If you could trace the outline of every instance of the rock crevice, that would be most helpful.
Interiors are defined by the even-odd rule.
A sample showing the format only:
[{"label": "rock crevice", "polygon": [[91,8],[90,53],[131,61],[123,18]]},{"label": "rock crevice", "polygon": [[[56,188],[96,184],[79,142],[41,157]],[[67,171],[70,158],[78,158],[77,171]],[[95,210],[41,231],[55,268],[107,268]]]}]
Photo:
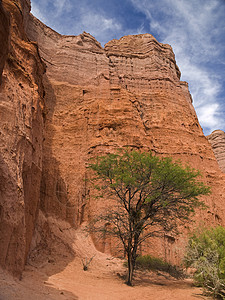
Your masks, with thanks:
[{"label": "rock crevice", "polygon": [[[39,205],[39,200],[40,184],[42,169],[42,164],[43,114],[44,103],[43,101],[44,91],[42,81],[42,76],[45,71],[45,67],[39,55],[37,47],[35,43],[29,41],[25,32],[25,23],[28,19],[30,7],[30,1],[12,1],[4,0],[0,6],[0,14],[6,12],[5,17],[1,15],[0,20],[0,38],[3,38],[4,42],[0,41],[1,75],[2,83],[0,89],[0,205],[1,209],[0,222],[0,265],[7,269],[15,275],[20,276],[25,264],[30,249],[31,241],[33,235],[38,213]],[[2,64],[2,57],[4,60]]]}]

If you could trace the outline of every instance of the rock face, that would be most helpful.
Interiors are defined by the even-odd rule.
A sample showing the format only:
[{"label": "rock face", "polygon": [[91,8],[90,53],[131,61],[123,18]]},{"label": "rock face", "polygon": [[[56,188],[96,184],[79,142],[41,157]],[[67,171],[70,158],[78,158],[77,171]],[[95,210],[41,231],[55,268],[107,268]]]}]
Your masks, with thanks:
[{"label": "rock face", "polygon": [[[127,145],[153,151],[159,155],[170,156],[188,163],[202,171],[205,182],[212,186],[212,195],[204,198],[209,207],[208,211],[198,213],[196,218],[207,224],[224,223],[223,212],[224,177],[219,169],[210,145],[205,137],[199,124],[193,106],[187,83],[180,81],[180,72],[176,64],[172,48],[168,45],[161,44],[150,34],[124,37],[110,42],[103,48],[91,35],[84,33],[78,36],[62,36],[47,27],[31,15],[28,30],[28,37],[38,43],[41,57],[46,63],[46,75],[44,80],[46,108],[47,113],[46,117],[45,138],[43,152],[43,169],[41,191],[41,208],[45,215],[53,215],[58,218],[68,221],[72,227],[77,228],[85,221],[87,221],[109,204],[106,199],[100,203],[91,197],[92,192],[84,180],[88,175],[85,166],[89,158],[101,154],[112,152],[116,149]],[[168,235],[154,247],[154,251],[169,260],[178,262],[183,252],[185,238],[176,239]],[[94,238],[95,245],[99,250],[114,252],[113,245],[109,240],[101,243]]]},{"label": "rock face", "polygon": [[225,133],[221,130],[215,130],[208,136],[207,137],[209,141],[212,146],[213,151],[218,162],[220,168],[224,173],[225,171]]},{"label": "rock face", "polygon": [[45,69],[38,53],[37,47],[35,43],[29,42],[24,30],[26,18],[24,14],[28,12],[30,8],[30,3],[26,1],[10,1],[4,0],[0,6],[0,40],[0,73],[1,77],[0,96],[0,254],[0,265],[12,272],[15,275],[19,276],[23,269],[29,250],[37,215],[39,203],[40,184],[42,169],[42,143],[43,121],[42,115],[43,101],[43,96],[42,75]]},{"label": "rock face", "polygon": [[[170,156],[188,163],[202,171],[204,181],[212,187],[212,194],[204,199],[209,208],[205,211],[197,213],[196,220],[210,224],[224,224],[224,175],[219,168],[210,144],[203,134],[194,110],[187,83],[180,81],[180,75],[171,46],[159,43],[151,34],[128,36],[110,42],[103,48],[90,34],[84,33],[78,36],[62,36],[46,26],[28,13],[31,5],[27,0],[15,1],[3,0],[4,9],[10,14],[10,27],[4,11],[0,5],[0,13],[3,17],[0,22],[0,29],[6,37],[0,45],[1,56],[0,67],[3,71],[0,92],[0,184],[0,264],[15,274],[20,274],[30,251],[37,252],[45,245],[50,245],[47,241],[52,235],[58,235],[57,230],[51,233],[50,219],[57,228],[57,222],[67,222],[64,228],[74,232],[85,222],[89,221],[100,211],[111,204],[106,200],[99,202],[92,197],[92,191],[85,180],[89,177],[86,166],[90,157],[115,151],[118,148],[128,146],[153,151],[160,156]],[[187,229],[183,228],[184,235],[178,238],[167,236],[155,243],[153,248],[146,244],[146,251],[154,251],[170,261],[178,262],[183,252]],[[101,251],[116,253],[112,242],[108,240],[100,242],[93,236],[96,247]],[[59,228],[58,243],[62,242],[64,229]],[[7,59],[7,35],[10,42]]]},{"label": "rock face", "polygon": [[[7,56],[8,52],[9,40],[9,18],[6,12],[3,7],[1,1],[0,4],[0,46],[1,44],[0,53],[0,80],[3,69]],[[0,83],[1,85],[1,80]]]}]

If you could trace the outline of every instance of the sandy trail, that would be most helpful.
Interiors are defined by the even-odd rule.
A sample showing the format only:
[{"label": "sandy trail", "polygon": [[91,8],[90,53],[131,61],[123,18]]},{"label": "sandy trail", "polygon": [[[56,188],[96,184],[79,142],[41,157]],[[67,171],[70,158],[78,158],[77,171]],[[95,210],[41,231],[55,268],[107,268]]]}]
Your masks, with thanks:
[{"label": "sandy trail", "polygon": [[[134,287],[127,286],[124,282],[124,277],[126,270],[121,260],[99,252],[95,248],[91,239],[83,234],[81,230],[73,231],[65,228],[60,240],[64,240],[65,246],[69,243],[76,255],[73,255],[65,250],[60,243],[55,245],[48,254],[44,255],[43,248],[40,254],[35,257],[29,263],[26,267],[21,280],[14,279],[4,271],[0,270],[0,300],[105,300],[135,300],[139,299],[144,300],[171,300],[208,299],[202,295],[202,290],[193,286],[191,280],[177,280],[164,274],[158,274],[151,272],[136,272],[134,283]],[[81,258],[90,257],[95,256],[89,267],[88,271],[83,271]]]},{"label": "sandy trail", "polygon": [[15,280],[4,272],[0,271],[0,300],[31,300],[52,300],[59,299],[73,300],[77,299],[92,300],[103,299],[101,300],[127,299],[131,300],[142,299],[153,299],[166,300],[171,299],[175,300],[194,299],[206,299],[202,294],[201,289],[193,287],[190,280],[176,280],[170,277],[149,272],[138,272],[135,278],[135,286],[131,287],[127,286],[122,278],[118,274],[122,275],[125,271],[121,262],[117,259],[107,257],[103,255],[101,259],[94,259],[90,266],[88,271],[83,271],[81,260],[78,258],[73,259],[62,271],[56,272],[64,262],[49,262],[38,268],[31,266],[27,266],[21,281]]}]

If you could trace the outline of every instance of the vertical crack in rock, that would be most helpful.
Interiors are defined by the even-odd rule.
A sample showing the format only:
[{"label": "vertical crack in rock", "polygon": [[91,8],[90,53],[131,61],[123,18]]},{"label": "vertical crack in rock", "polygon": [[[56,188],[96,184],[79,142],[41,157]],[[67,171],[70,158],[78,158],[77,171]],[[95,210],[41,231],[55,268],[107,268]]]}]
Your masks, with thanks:
[{"label": "vertical crack in rock", "polygon": [[5,0],[0,3],[0,39],[4,38],[0,42],[0,73],[1,77],[0,98],[0,202],[1,209],[0,228],[0,265],[19,277],[24,267],[29,251],[38,213],[39,203],[40,184],[42,169],[42,154],[43,112],[44,106],[43,97],[44,93],[42,81],[42,76],[45,71],[45,67],[40,58],[36,44],[29,41],[25,32],[26,23],[28,19],[30,7],[30,2],[21,0],[13,1]]},{"label": "vertical crack in rock", "polygon": [[9,17],[7,13],[4,9],[1,2],[0,3],[0,46],[1,44],[0,51],[0,86],[2,82],[2,72],[8,55],[9,47]]}]

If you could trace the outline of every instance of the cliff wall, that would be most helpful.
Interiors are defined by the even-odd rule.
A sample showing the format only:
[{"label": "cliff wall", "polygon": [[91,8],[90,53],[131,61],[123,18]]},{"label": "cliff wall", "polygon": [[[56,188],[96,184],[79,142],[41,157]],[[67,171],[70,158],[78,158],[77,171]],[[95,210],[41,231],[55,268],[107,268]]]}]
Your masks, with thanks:
[{"label": "cliff wall", "polygon": [[[78,36],[62,36],[43,24],[29,13],[31,3],[27,0],[19,0],[15,1],[3,0],[0,11],[0,171],[0,265],[19,277],[31,252],[33,256],[44,248],[51,247],[55,238],[57,247],[73,248],[74,232],[110,204],[106,199],[100,202],[96,201],[86,180],[89,176],[86,166],[90,157],[115,151],[118,148],[126,146],[153,151],[160,156],[170,156],[188,163],[202,172],[204,181],[212,187],[212,195],[203,198],[208,206],[208,210],[196,212],[196,227],[203,222],[207,225],[224,224],[224,175],[219,168],[210,144],[203,134],[193,107],[187,83],[180,81],[180,75],[171,46],[159,43],[151,34],[128,36],[109,42],[104,48],[89,34],[85,32]],[[183,235],[178,238],[168,236],[154,244],[154,251],[169,260],[177,263],[182,255],[188,230],[184,228]],[[107,240],[100,242],[93,237],[96,247],[103,252],[114,252],[113,243]],[[147,243],[146,252],[151,249]]]},{"label": "cliff wall", "polygon": [[[0,45],[1,43],[0,52],[0,78],[1,80],[1,75],[4,67],[5,62],[7,57],[9,44],[9,17],[7,13],[4,9],[1,2],[0,3]],[[1,81],[0,82],[1,84]]]},{"label": "cliff wall", "polygon": [[43,105],[43,91],[42,78],[45,68],[38,53],[37,46],[35,43],[29,41],[24,30],[26,20],[30,7],[30,1],[12,1],[4,0],[0,6],[0,75],[1,79],[0,94],[0,265],[7,269],[15,275],[20,276],[27,258],[34,229],[38,210],[39,202],[40,184],[42,169],[42,147],[43,119],[42,115]]},{"label": "cliff wall", "polygon": [[[224,176],[220,171],[210,144],[203,134],[193,107],[187,83],[180,81],[180,71],[176,64],[174,54],[171,47],[160,43],[150,34],[124,37],[110,42],[103,48],[91,35],[84,33],[78,36],[63,36],[53,31],[31,15],[28,30],[28,37],[38,43],[41,57],[45,62],[47,67],[44,81],[46,108],[47,109],[44,148],[41,194],[41,208],[45,215],[53,215],[70,223],[72,227],[77,228],[84,222],[92,218],[106,206],[110,205],[107,200],[99,202],[91,196],[91,191],[84,180],[89,176],[85,167],[90,157],[111,152],[120,147],[129,146],[153,151],[158,155],[174,157],[190,164],[202,172],[204,181],[212,187],[212,195],[204,199],[209,207],[207,211],[197,213],[196,220],[210,224],[224,224],[223,213]],[[185,242],[185,235],[179,239],[168,237],[158,242],[155,251],[173,262],[178,261],[182,255]],[[114,251],[111,241],[95,242],[96,247],[102,251]]]},{"label": "cliff wall", "polygon": [[225,171],[225,135],[224,131],[220,130],[215,130],[208,136],[207,137],[209,141],[212,146],[213,151],[218,162],[220,168],[224,173]]}]

